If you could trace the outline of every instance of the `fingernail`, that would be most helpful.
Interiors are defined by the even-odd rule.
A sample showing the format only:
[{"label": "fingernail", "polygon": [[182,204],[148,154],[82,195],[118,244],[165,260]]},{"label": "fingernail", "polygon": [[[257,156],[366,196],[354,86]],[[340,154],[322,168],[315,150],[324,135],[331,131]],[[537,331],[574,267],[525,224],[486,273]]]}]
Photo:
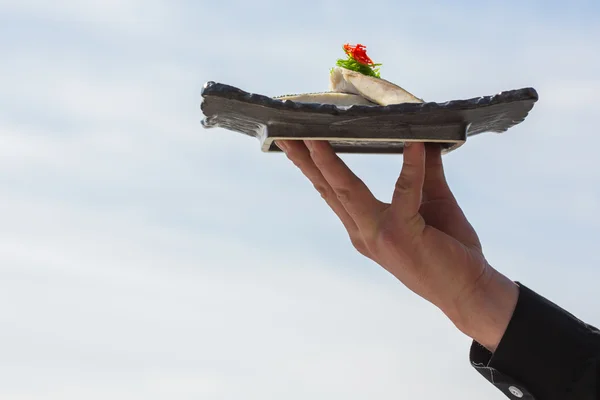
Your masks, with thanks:
[{"label": "fingernail", "polygon": [[314,146],[313,142],[309,140],[305,140],[304,142],[307,148],[311,151],[313,151],[314,147]]},{"label": "fingernail", "polygon": [[405,141],[407,142],[404,142],[404,147],[406,148],[411,146],[412,144],[413,143],[409,141]]}]

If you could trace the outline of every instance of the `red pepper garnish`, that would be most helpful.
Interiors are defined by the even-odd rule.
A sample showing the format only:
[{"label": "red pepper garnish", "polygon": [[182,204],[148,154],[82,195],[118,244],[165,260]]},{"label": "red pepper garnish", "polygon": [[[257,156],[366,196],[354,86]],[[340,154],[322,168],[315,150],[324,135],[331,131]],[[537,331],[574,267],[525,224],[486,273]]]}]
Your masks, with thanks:
[{"label": "red pepper garnish", "polygon": [[374,63],[368,56],[366,52],[366,46],[359,44],[353,46],[349,44],[345,44],[343,47],[347,55],[351,57],[359,63],[365,65],[374,65]]}]

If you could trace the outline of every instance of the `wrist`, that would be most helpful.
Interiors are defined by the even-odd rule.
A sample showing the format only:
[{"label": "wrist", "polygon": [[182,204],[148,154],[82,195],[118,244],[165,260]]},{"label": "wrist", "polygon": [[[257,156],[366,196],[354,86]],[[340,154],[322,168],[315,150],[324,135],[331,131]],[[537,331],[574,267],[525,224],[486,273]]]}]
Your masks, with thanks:
[{"label": "wrist", "polygon": [[457,328],[493,353],[501,340],[511,319],[519,297],[519,289],[518,285],[489,265],[483,275],[469,294],[460,303],[451,319]]}]

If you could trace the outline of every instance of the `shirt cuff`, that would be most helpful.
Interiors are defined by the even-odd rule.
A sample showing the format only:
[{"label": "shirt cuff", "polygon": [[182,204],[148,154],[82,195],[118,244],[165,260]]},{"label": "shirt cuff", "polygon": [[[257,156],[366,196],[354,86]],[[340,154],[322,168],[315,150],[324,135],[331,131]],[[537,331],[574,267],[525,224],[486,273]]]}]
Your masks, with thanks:
[{"label": "shirt cuff", "polygon": [[512,317],[500,343],[493,354],[478,343],[474,341],[471,347],[470,358],[472,366],[493,384],[510,398],[548,400],[568,398],[568,394],[576,390],[575,383],[581,380],[581,375],[586,372],[597,350],[597,331],[560,307],[518,282],[519,290],[519,297]]}]

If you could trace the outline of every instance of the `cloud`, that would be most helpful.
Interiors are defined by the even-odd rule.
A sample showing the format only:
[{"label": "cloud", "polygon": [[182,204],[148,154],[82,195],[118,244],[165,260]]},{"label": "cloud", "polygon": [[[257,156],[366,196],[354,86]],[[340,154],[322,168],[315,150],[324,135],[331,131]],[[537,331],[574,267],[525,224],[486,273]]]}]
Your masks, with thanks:
[{"label": "cloud", "polygon": [[[430,367],[426,359],[420,360],[411,343],[424,336],[421,326],[406,323],[430,315],[439,328],[428,334],[433,341],[440,329],[460,340],[458,333],[434,310],[382,275],[360,282],[351,271],[341,276],[309,253],[292,257],[249,247],[243,242],[199,233],[193,236],[177,230],[171,231],[138,220],[135,215],[95,212],[43,202],[24,204],[7,203],[14,218],[3,218],[6,228],[0,238],[3,282],[2,300],[11,306],[3,314],[7,329],[3,330],[4,356],[0,366],[7,381],[2,390],[16,399],[31,393],[31,386],[24,384],[23,374],[41,377],[35,381],[55,398],[67,398],[89,391],[117,398],[144,396],[148,389],[156,399],[167,395],[162,391],[177,384],[182,395],[192,398],[196,393],[216,389],[221,397],[232,398],[246,392],[249,398],[274,397],[292,389],[291,399],[322,392],[344,393],[361,399],[386,382],[388,393],[422,390],[403,377],[410,367],[424,372]],[[70,375],[80,384],[66,385]],[[439,339],[433,349],[447,343]],[[347,349],[361,343],[349,354]],[[413,359],[409,366],[401,360]],[[411,306],[400,313],[395,309]]]},{"label": "cloud", "polygon": [[108,0],[103,2],[62,0],[55,1],[51,4],[37,0],[27,0],[16,2],[8,0],[0,1],[0,6],[7,15],[28,20],[36,20],[43,23],[68,24],[73,26],[91,28],[97,31],[130,35],[153,36],[165,33],[164,28],[174,23],[172,9],[168,2],[157,0],[150,1],[128,0],[124,1]]}]

